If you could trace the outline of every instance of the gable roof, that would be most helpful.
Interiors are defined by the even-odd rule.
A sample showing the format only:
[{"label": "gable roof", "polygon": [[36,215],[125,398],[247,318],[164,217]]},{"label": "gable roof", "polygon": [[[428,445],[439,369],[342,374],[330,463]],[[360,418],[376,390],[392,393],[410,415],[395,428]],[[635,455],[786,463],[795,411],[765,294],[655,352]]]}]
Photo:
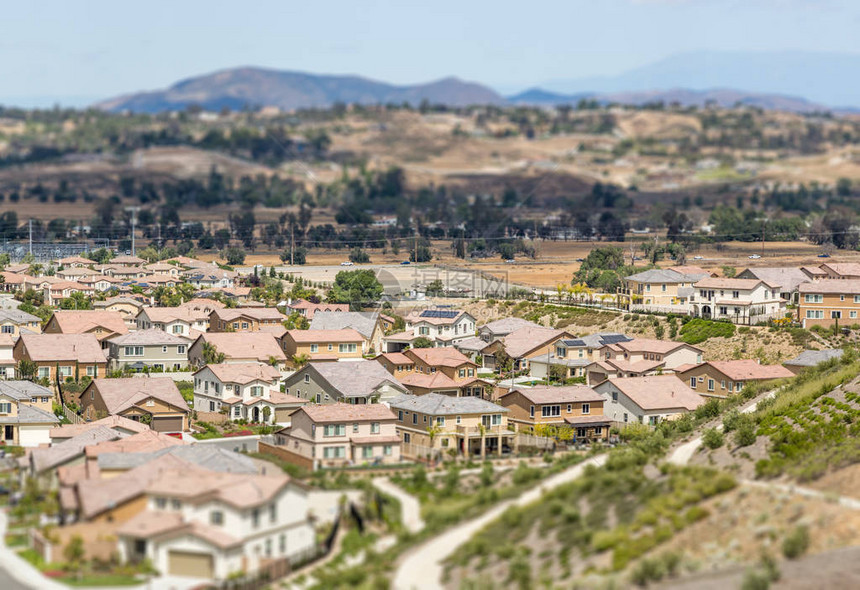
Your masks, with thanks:
[{"label": "gable roof", "polygon": [[501,339],[506,353],[513,358],[520,358],[529,352],[546,344],[560,337],[565,336],[572,337],[566,330],[548,328],[540,326],[527,326],[517,329]]},{"label": "gable roof", "polygon": [[396,416],[389,408],[382,404],[357,404],[335,403],[333,404],[311,404],[304,406],[297,411],[306,413],[312,421],[318,423],[327,423],[357,421],[396,421]]},{"label": "gable roof", "polygon": [[129,453],[153,451],[170,447],[189,444],[182,440],[153,430],[149,429],[112,441],[108,441],[86,447],[85,453],[88,458],[97,457],[103,453]]},{"label": "gable roof", "polygon": [[33,382],[25,380],[2,380],[0,383],[0,394],[4,394],[13,399],[21,401],[28,401],[35,397],[54,397],[51,390],[43,386]]},{"label": "gable roof", "polygon": [[120,336],[108,339],[110,343],[122,346],[127,345],[189,345],[189,339],[155,328],[149,329],[129,332]]},{"label": "gable roof", "polygon": [[835,274],[842,276],[860,276],[860,263],[832,263],[828,262],[820,265],[820,269],[830,269]]},{"label": "gable roof", "polygon": [[429,393],[421,396],[409,395],[403,395],[394,399],[389,402],[390,407],[397,410],[406,410],[434,416],[465,414],[477,414],[508,413],[508,409],[488,401],[473,396],[461,397],[455,397],[434,393]]},{"label": "gable roof", "polygon": [[541,327],[537,324],[519,317],[507,317],[489,322],[479,327],[479,331],[485,331],[490,333],[491,335],[500,336],[506,335],[518,329],[526,327]]},{"label": "gable roof", "polygon": [[244,384],[259,380],[267,382],[272,382],[280,379],[281,375],[277,368],[264,363],[223,363],[208,365],[195,372],[194,376],[208,368],[223,383],[235,383]]},{"label": "gable roof", "polygon": [[371,395],[382,383],[387,383],[399,391],[403,392],[407,390],[380,363],[370,360],[358,360],[349,362],[317,362],[311,361],[302,371],[313,370],[344,397],[365,397]]},{"label": "gable roof", "polygon": [[794,375],[790,370],[781,365],[763,365],[754,360],[748,359],[741,360],[721,361],[708,361],[699,366],[706,365],[710,365],[724,375],[729,378],[736,381],[776,379],[793,377]]},{"label": "gable roof", "polygon": [[407,350],[404,354],[408,357],[414,357],[426,364],[432,367],[444,366],[445,367],[457,367],[466,364],[476,364],[454,347],[433,347],[431,348],[419,348]]},{"label": "gable roof", "polygon": [[151,397],[162,401],[182,411],[190,411],[172,378],[168,377],[146,377],[142,378],[133,377],[112,379],[102,378],[95,379],[87,388],[95,388],[99,393],[109,414],[119,413]]},{"label": "gable roof", "polygon": [[750,275],[771,285],[778,286],[784,291],[793,291],[797,289],[799,285],[809,281],[810,277],[799,268],[795,267],[749,267],[737,274],[740,275]]},{"label": "gable roof", "polygon": [[118,334],[128,334],[128,329],[122,316],[119,312],[104,310],[59,310],[54,312],[49,322],[55,324],[63,334],[79,334],[86,333],[98,327],[102,327],[108,331]]},{"label": "gable roof", "polygon": [[200,335],[197,340],[212,344],[219,353],[223,353],[227,359],[255,359],[266,363],[271,356],[284,362],[286,358],[275,336],[271,333],[263,331],[257,332],[208,332]]},{"label": "gable roof", "polygon": [[100,469],[130,469],[144,464],[160,456],[169,454],[205,469],[213,471],[250,474],[260,472],[260,467],[256,461],[246,455],[214,445],[200,444],[186,444],[167,447],[153,451],[141,452],[103,452],[98,455],[98,465]]},{"label": "gable roof", "polygon": [[76,424],[67,424],[51,429],[50,434],[51,439],[62,438],[72,438],[78,435],[93,429],[102,427],[117,430],[124,430],[133,433],[150,430],[149,426],[133,420],[117,415],[110,415],[106,417],[92,422],[83,422]]},{"label": "gable roof", "polygon": [[744,279],[716,277],[706,277],[695,283],[694,287],[699,288],[703,288],[747,290],[751,290],[755,288],[760,284],[764,284],[770,287],[773,286],[760,279]]},{"label": "gable roof", "polygon": [[398,365],[413,365],[415,361],[401,352],[387,352],[378,354],[374,359],[375,360],[385,359],[391,363]]},{"label": "gable roof", "polygon": [[425,323],[433,325],[452,325],[459,321],[462,317],[466,316],[473,317],[463,310],[449,309],[425,309],[423,310],[415,310],[411,312],[406,316],[405,321],[410,324]]},{"label": "gable roof", "polygon": [[823,350],[805,350],[797,356],[783,363],[785,365],[792,366],[811,367],[835,358],[841,358],[844,352],[842,349],[825,349]]},{"label": "gable roof", "polygon": [[378,314],[374,312],[330,311],[317,310],[313,315],[310,325],[310,331],[321,330],[338,330],[350,328],[358,332],[365,340],[371,338],[375,329],[377,324]]},{"label": "gable roof", "polygon": [[47,448],[38,447],[30,450],[30,457],[36,472],[42,472],[83,455],[85,448],[90,445],[123,437],[126,436],[103,425],[90,429],[67,440]]},{"label": "gable roof", "polygon": [[96,336],[90,333],[84,334],[22,334],[20,340],[30,359],[36,362],[69,361],[77,361],[81,363],[106,363],[106,357]]},{"label": "gable roof", "polygon": [[605,399],[591,388],[585,385],[574,385],[572,386],[545,386],[526,388],[515,388],[510,390],[503,398],[517,392],[534,404],[540,405],[554,403],[595,402],[601,402]]},{"label": "gable roof", "polygon": [[677,271],[676,270],[655,268],[644,271],[625,277],[623,279],[640,283],[678,283],[695,282],[706,277],[711,276],[707,272],[688,274]]},{"label": "gable roof", "polygon": [[630,340],[619,342],[609,345],[610,347],[626,351],[631,353],[644,352],[662,354],[666,354],[680,348],[690,348],[699,352],[702,350],[683,342],[679,342],[642,338],[635,338]]},{"label": "gable roof", "polygon": [[244,317],[251,318],[257,320],[273,320],[282,321],[286,319],[284,315],[275,308],[261,307],[257,308],[253,307],[243,307],[241,308],[217,308],[212,311],[211,315],[223,321],[228,322]]},{"label": "gable roof", "polygon": [[822,279],[817,281],[802,283],[799,285],[798,289],[801,294],[809,293],[820,294],[860,294],[860,279]]},{"label": "gable roof", "polygon": [[295,329],[291,330],[287,330],[285,334],[296,343],[345,342],[361,342],[365,339],[356,329],[347,328],[345,329],[315,329],[301,330]]},{"label": "gable roof", "polygon": [[0,322],[10,321],[16,324],[35,323],[41,323],[41,319],[38,317],[28,313],[15,309],[0,309]]},{"label": "gable roof", "polygon": [[702,397],[692,390],[675,375],[661,375],[626,378],[612,378],[598,385],[593,388],[601,394],[613,386],[623,393],[640,408],[646,411],[680,409],[693,410],[705,403]]}]

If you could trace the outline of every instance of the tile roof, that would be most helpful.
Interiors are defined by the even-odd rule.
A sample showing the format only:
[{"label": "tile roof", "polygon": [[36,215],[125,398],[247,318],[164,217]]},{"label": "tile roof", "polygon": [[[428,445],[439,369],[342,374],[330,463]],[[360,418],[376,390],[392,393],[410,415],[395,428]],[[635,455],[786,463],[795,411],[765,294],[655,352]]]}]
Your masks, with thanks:
[{"label": "tile roof", "polygon": [[148,452],[188,444],[181,439],[149,429],[117,440],[104,442],[86,447],[85,453],[88,458],[97,457],[103,453],[125,453]]},{"label": "tile roof", "polygon": [[459,383],[441,372],[428,374],[413,372],[404,376],[399,379],[402,384],[408,388],[413,387],[424,389],[458,389],[466,383]]},{"label": "tile roof", "polygon": [[564,330],[560,330],[538,326],[536,327],[527,326],[516,330],[505,336],[502,340],[506,353],[513,358],[520,358],[531,351],[556,339],[563,336],[572,336]]},{"label": "tile roof", "polygon": [[413,356],[428,365],[434,367],[458,367],[464,364],[474,364],[469,358],[464,355],[454,347],[435,347],[431,348],[421,348],[411,349],[406,352],[406,356]]},{"label": "tile roof", "polygon": [[14,399],[21,401],[28,401],[33,397],[53,397],[53,392],[49,389],[43,386],[33,382],[24,380],[2,380],[0,383],[0,394],[5,394]]},{"label": "tile roof", "polygon": [[190,411],[172,378],[168,377],[153,377],[149,376],[141,378],[136,377],[111,379],[101,378],[93,380],[87,389],[91,387],[96,389],[100,394],[108,412],[112,414],[119,413],[151,397],[162,401],[182,411]]},{"label": "tile roof", "polygon": [[38,317],[28,313],[15,309],[0,309],[0,322],[9,321],[17,324],[30,323],[41,323],[41,319]]},{"label": "tile roof", "polygon": [[285,362],[286,358],[274,335],[266,332],[230,332],[218,333],[208,332],[201,335],[199,339],[203,342],[212,344],[219,353],[224,353],[227,359],[255,359],[262,362],[266,362],[271,357]]},{"label": "tile roof", "polygon": [[518,329],[526,327],[541,327],[537,324],[518,317],[506,317],[484,324],[478,328],[480,332],[488,331],[491,335],[500,336],[504,336]]},{"label": "tile roof", "polygon": [[702,273],[688,274],[669,269],[663,269],[655,268],[631,275],[623,278],[626,280],[642,283],[679,283],[694,282],[710,275],[706,272]]},{"label": "tile roof", "polygon": [[810,367],[817,365],[835,358],[840,358],[844,352],[842,349],[826,349],[824,350],[805,350],[797,356],[783,363],[784,365]]},{"label": "tile roof", "polygon": [[557,387],[549,386],[544,386],[528,388],[520,388],[516,387],[508,392],[505,396],[518,392],[534,404],[562,403],[585,402],[599,402],[603,401],[603,397],[596,393],[592,388],[585,385],[575,385],[571,386],[561,386]]},{"label": "tile roof", "polygon": [[62,310],[55,311],[49,322],[55,323],[63,334],[80,334],[88,332],[96,328],[100,327],[117,334],[128,334],[128,329],[122,316],[119,312],[103,310]]},{"label": "tile roof", "polygon": [[737,274],[741,275],[745,275],[749,274],[772,285],[778,285],[784,291],[794,291],[802,283],[809,282],[810,277],[799,268],[795,267],[750,267]]},{"label": "tile roof", "polygon": [[[454,324],[461,319],[464,315],[468,315],[466,311],[450,309],[452,310],[415,310],[411,312],[406,316],[405,321],[412,324],[421,323],[427,323],[433,325],[450,325]],[[452,312],[449,314],[441,314],[437,317],[425,314],[434,312],[433,311],[448,312]],[[451,316],[449,317],[442,317],[444,316]]]},{"label": "tile roof", "polygon": [[182,499],[192,502],[213,499],[238,508],[250,508],[266,503],[276,496],[292,480],[286,474],[258,475],[215,472],[196,468],[177,470],[167,470],[163,472],[146,487],[147,495],[156,495]]},{"label": "tile roof", "polygon": [[473,336],[462,340],[457,341],[453,346],[459,350],[465,350],[471,352],[480,352],[489,343],[478,337]]},{"label": "tile roof", "polygon": [[252,362],[254,363],[225,363],[208,365],[195,372],[195,376],[208,368],[223,383],[236,383],[243,384],[258,380],[269,382],[273,382],[278,380],[282,377],[280,371],[276,368],[264,363]]},{"label": "tile roof", "polygon": [[54,414],[22,402],[18,407],[17,415],[13,416],[0,416],[0,424],[54,424],[59,423],[59,418]]},{"label": "tile roof", "polygon": [[665,410],[678,409],[693,410],[704,403],[704,399],[674,375],[660,375],[628,378],[612,378],[598,385],[594,389],[602,394],[607,391],[613,386],[622,392],[643,410]]},{"label": "tile roof", "polygon": [[820,268],[824,269],[828,268],[835,274],[843,276],[860,276],[860,263],[825,263],[820,265]]},{"label": "tile roof", "polygon": [[96,336],[90,333],[85,334],[22,334],[20,340],[30,359],[37,362],[70,361],[77,361],[81,363],[105,363],[107,359]]},{"label": "tile roof", "polygon": [[286,334],[289,338],[298,343],[343,342],[362,342],[365,338],[357,331],[350,328],[344,329],[329,329],[287,330]]},{"label": "tile roof", "polygon": [[378,314],[373,312],[329,311],[316,310],[310,324],[310,330],[336,330],[350,328],[355,330],[362,335],[364,339],[370,339],[377,324]]},{"label": "tile roof", "polygon": [[707,277],[695,283],[694,287],[699,288],[722,289],[751,290],[761,283],[772,286],[760,279],[744,279],[716,277]]},{"label": "tile roof", "polygon": [[124,430],[132,433],[150,430],[149,426],[133,420],[117,415],[110,415],[106,417],[92,422],[84,422],[76,424],[66,424],[56,428],[51,429],[50,436],[52,439],[59,438],[71,438],[95,428],[104,427],[117,430]]},{"label": "tile roof", "polygon": [[754,360],[748,359],[741,360],[721,361],[709,361],[702,364],[707,364],[713,367],[731,379],[738,381],[776,379],[794,377],[793,373],[782,365],[763,365]]},{"label": "tile roof", "polygon": [[30,451],[30,456],[36,471],[40,473],[46,470],[60,465],[76,457],[83,455],[86,446],[97,444],[101,442],[117,439],[126,436],[114,430],[103,426],[99,426],[90,429],[67,440],[47,448],[35,448]]},{"label": "tile roof", "polygon": [[385,404],[357,404],[336,403],[332,404],[309,404],[298,410],[306,413],[313,422],[318,423],[351,422],[366,421],[392,421],[397,419],[395,415]]},{"label": "tile roof", "polygon": [[149,329],[129,332],[120,336],[108,339],[110,343],[122,346],[129,345],[189,345],[189,339],[154,328]]},{"label": "tile roof", "polygon": [[860,294],[860,279],[823,279],[813,282],[809,282],[800,284],[798,289],[801,294],[807,293],[822,294]]},{"label": "tile roof", "polygon": [[168,454],[202,468],[212,471],[249,474],[258,473],[260,468],[256,462],[246,455],[211,444],[186,444],[167,447],[153,451],[143,452],[103,452],[98,455],[98,465],[100,469],[126,470],[140,466],[161,456]]},{"label": "tile roof", "polygon": [[388,384],[399,391],[405,392],[406,390],[380,363],[370,360],[359,360],[347,362],[317,362],[311,361],[305,370],[314,370],[328,383],[345,397],[365,397],[370,395],[383,384]]},{"label": "tile roof", "polygon": [[413,360],[401,352],[392,352],[388,353],[381,353],[376,356],[374,360],[378,360],[382,358],[394,364],[399,365],[410,365],[415,364]]},{"label": "tile roof", "polygon": [[246,317],[258,320],[273,320],[282,321],[287,318],[281,312],[274,308],[260,307],[262,308],[220,308],[212,311],[212,316],[218,319],[226,322],[235,320],[242,317]]},{"label": "tile roof", "polygon": [[680,348],[693,348],[695,351],[700,349],[682,342],[678,342],[663,340],[640,338],[635,338],[625,342],[618,342],[610,346],[632,353],[645,352],[649,353],[666,354]]},{"label": "tile roof", "polygon": [[430,393],[420,396],[404,395],[392,400],[389,404],[392,409],[412,411],[434,416],[438,416],[462,414],[479,414],[508,413],[508,409],[488,401],[475,397],[455,397],[434,393]]}]

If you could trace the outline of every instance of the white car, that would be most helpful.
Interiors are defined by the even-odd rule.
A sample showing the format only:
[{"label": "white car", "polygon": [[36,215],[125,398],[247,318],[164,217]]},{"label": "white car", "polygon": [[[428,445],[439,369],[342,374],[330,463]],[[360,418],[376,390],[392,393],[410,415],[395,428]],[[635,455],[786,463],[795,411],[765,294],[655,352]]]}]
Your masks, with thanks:
[{"label": "white car", "polygon": [[699,255],[693,257],[694,260],[703,260],[704,258],[703,256]]},{"label": "white car", "polygon": [[354,266],[354,263],[350,261],[345,261],[340,263],[341,266]]},{"label": "white car", "polygon": [[753,254],[748,257],[750,259],[760,259],[761,257],[761,256],[757,254]]}]

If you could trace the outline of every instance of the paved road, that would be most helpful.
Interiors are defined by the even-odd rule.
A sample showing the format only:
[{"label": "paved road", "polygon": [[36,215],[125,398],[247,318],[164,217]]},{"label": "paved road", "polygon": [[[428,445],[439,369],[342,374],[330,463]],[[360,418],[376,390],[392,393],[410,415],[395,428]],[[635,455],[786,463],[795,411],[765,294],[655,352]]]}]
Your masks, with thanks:
[{"label": "paved road", "polygon": [[394,484],[387,477],[379,477],[372,480],[373,485],[378,489],[384,493],[394,497],[400,502],[401,508],[401,519],[404,525],[409,532],[414,533],[420,532],[424,528],[425,524],[421,516],[421,509],[419,500],[415,497]]},{"label": "paved road", "polygon": [[393,586],[394,590],[436,590],[442,587],[443,561],[459,547],[489,523],[500,517],[505,510],[512,506],[522,506],[538,500],[544,492],[574,480],[581,476],[587,465],[601,466],[605,461],[607,455],[599,455],[548,478],[518,498],[504,502],[480,516],[456,526],[429,540],[412,551],[399,565],[394,577]]}]

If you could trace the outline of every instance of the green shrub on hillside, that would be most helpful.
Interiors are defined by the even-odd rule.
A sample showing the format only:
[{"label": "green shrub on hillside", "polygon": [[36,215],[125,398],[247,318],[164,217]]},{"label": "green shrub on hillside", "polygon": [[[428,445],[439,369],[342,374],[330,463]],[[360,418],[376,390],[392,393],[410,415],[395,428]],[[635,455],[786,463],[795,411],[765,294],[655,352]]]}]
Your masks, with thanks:
[{"label": "green shrub on hillside", "polygon": [[727,322],[719,322],[697,318],[693,318],[681,327],[680,334],[680,340],[688,344],[694,345],[715,337],[732,337],[735,333],[735,325]]}]

